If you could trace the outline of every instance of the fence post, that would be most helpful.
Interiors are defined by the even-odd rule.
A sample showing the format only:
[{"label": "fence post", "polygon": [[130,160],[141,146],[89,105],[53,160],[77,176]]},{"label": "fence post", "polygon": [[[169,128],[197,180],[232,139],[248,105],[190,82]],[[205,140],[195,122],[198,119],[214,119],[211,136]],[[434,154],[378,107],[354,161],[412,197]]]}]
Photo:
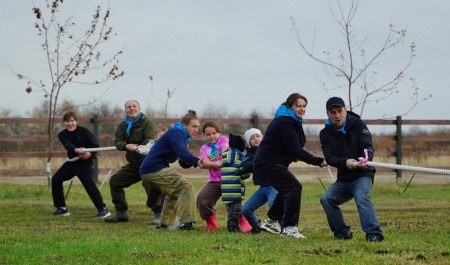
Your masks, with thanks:
[{"label": "fence post", "polygon": [[[99,143],[99,127],[98,114],[94,114],[92,119],[91,120],[92,124],[93,122],[93,133],[95,138]],[[97,155],[97,159],[93,159],[93,180],[96,184],[98,181],[99,170],[98,167],[98,157]]]},{"label": "fence post", "polygon": [[[401,116],[397,116],[396,119],[396,163],[400,165],[402,164],[402,120]],[[402,171],[400,170],[396,170],[396,183],[398,183],[402,178]]]},{"label": "fence post", "polygon": [[258,115],[253,115],[251,119],[252,127],[255,128],[259,128],[259,119]]}]

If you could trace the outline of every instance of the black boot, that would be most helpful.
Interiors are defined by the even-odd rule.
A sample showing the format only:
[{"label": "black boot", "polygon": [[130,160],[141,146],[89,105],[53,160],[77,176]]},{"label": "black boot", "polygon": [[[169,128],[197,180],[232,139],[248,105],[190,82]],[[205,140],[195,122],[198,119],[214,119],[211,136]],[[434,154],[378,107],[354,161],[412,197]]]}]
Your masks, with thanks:
[{"label": "black boot", "polygon": [[105,222],[110,223],[128,222],[129,220],[128,214],[127,212],[123,212],[117,211],[114,215],[108,218],[104,219]]}]

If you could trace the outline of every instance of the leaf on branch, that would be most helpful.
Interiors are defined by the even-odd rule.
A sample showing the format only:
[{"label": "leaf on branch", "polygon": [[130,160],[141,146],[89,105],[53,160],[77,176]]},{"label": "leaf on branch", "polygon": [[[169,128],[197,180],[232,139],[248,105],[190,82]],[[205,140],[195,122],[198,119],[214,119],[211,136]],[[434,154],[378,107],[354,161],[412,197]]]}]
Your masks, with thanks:
[{"label": "leaf on branch", "polygon": [[25,89],[26,93],[30,94],[32,92],[32,88],[30,86]]},{"label": "leaf on branch", "polygon": [[35,7],[35,8],[32,9],[34,14],[35,14],[37,19],[41,19],[42,15],[40,9]]}]

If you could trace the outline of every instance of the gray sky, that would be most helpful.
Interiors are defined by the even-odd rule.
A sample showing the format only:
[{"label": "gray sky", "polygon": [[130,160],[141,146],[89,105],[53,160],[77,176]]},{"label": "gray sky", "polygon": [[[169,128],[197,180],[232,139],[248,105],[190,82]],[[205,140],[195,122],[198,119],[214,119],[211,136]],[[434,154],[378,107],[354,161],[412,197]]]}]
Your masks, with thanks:
[{"label": "gray sky", "polygon": [[[346,96],[341,90],[329,95],[319,87],[317,80],[328,80],[321,66],[302,53],[292,30],[289,17],[294,17],[305,42],[310,46],[316,29],[316,51],[342,49],[342,39],[328,9],[328,5],[335,7],[335,1],[327,0],[308,1],[280,0],[264,0],[170,1],[139,0],[131,1],[109,0],[112,11],[111,24],[118,36],[108,44],[106,51],[123,49],[119,67],[126,72],[125,76],[111,84],[101,101],[120,106],[128,99],[137,98],[144,109],[149,106],[159,110],[162,106],[151,94],[149,75],[153,76],[154,95],[164,100],[167,89],[178,87],[171,100],[169,112],[171,116],[180,116],[188,109],[195,109],[200,113],[208,108],[226,108],[231,112],[249,113],[254,110],[270,115],[291,92],[300,92],[309,98],[307,118],[325,118],[324,104],[329,96]],[[449,119],[447,108],[450,97],[450,54],[449,50],[450,26],[448,15],[450,0],[415,1],[407,0],[361,0],[354,24],[358,37],[368,36],[365,48],[368,53],[374,52],[380,47],[391,23],[408,30],[407,43],[398,49],[388,52],[374,70],[384,74],[392,74],[407,62],[408,43],[414,41],[417,47],[417,55],[406,74],[415,78],[423,96],[432,94],[432,99],[421,104],[405,118],[410,119]],[[0,60],[1,87],[0,108],[14,109],[14,114],[24,114],[43,101],[43,93],[26,94],[24,90],[26,83],[17,79],[10,69],[25,74],[37,80],[48,78],[44,54],[40,48],[41,40],[33,27],[34,19],[31,9],[35,3],[44,1],[4,0],[0,12],[1,35],[0,50],[3,55]],[[365,118],[393,117],[407,111],[410,93],[405,92],[386,101],[368,106],[364,113]],[[79,27],[83,24],[82,19],[88,22],[98,1],[88,0],[66,0],[62,8],[72,16]],[[79,105],[102,95],[106,87],[92,86],[74,88],[69,86],[64,88],[62,98],[69,98]],[[401,90],[410,91],[410,84],[406,81],[401,84]]]}]

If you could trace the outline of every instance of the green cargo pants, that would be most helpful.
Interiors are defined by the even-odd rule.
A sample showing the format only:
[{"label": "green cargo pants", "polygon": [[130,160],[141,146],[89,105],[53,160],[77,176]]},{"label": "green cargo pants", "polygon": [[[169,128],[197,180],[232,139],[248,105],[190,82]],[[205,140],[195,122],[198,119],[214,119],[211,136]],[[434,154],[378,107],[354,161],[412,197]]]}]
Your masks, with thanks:
[{"label": "green cargo pants", "polygon": [[161,225],[172,225],[175,216],[178,216],[180,223],[196,222],[196,213],[195,196],[192,184],[185,178],[172,168],[164,168],[160,170],[152,173],[142,175],[142,180],[149,183],[150,185],[167,194],[165,198],[161,215]]}]

